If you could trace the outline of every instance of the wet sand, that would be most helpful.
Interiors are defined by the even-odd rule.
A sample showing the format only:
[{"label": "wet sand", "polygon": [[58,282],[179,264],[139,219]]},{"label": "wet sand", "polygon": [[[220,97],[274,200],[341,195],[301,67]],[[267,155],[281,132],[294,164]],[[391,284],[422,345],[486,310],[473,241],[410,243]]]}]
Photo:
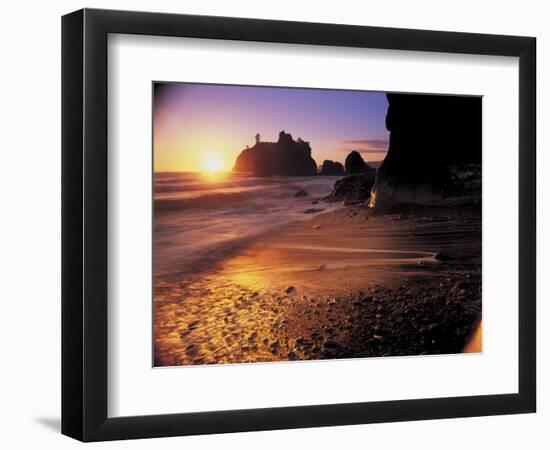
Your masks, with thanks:
[{"label": "wet sand", "polygon": [[262,240],[251,243],[238,253],[198,274],[156,276],[154,306],[155,366],[164,366],[360,357],[455,353],[462,351],[480,320],[481,310],[481,233],[479,208],[400,209],[399,215],[389,211],[375,215],[363,205],[326,213],[313,214],[311,220],[286,225]]}]

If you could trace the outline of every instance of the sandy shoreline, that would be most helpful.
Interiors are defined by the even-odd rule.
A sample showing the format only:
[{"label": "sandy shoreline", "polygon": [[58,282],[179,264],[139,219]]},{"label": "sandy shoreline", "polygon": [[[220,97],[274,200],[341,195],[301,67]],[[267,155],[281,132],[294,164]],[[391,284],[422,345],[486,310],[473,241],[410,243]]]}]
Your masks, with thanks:
[{"label": "sandy shoreline", "polygon": [[453,353],[462,351],[481,315],[481,248],[479,207],[452,208],[400,209],[398,214],[391,211],[375,215],[363,206],[341,208],[335,212],[314,214],[310,220],[290,224],[266,238],[250,244],[240,252],[195,278],[155,277],[155,366],[225,363]]}]

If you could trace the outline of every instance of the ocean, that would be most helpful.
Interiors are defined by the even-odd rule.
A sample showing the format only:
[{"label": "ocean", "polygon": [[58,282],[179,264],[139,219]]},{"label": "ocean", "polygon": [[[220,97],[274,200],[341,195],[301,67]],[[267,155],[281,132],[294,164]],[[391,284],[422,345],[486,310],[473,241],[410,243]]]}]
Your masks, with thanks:
[{"label": "ocean", "polygon": [[[290,177],[273,177],[263,178],[231,173],[216,174],[188,173],[154,173],[154,260],[156,277],[191,274],[214,268],[217,263],[243,249],[251,243],[291,222],[310,219],[316,214],[341,208],[341,203],[316,202],[330,193],[336,180],[343,177],[336,176]],[[296,197],[295,193],[304,189],[308,195]],[[322,210],[306,213],[307,209]]]}]

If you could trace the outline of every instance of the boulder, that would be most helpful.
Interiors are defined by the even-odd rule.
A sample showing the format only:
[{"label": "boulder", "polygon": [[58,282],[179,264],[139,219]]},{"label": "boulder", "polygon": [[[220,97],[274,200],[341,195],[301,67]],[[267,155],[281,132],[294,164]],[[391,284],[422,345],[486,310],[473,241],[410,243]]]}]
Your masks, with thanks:
[{"label": "boulder", "polygon": [[324,199],[326,200],[333,201],[357,202],[370,200],[371,190],[375,181],[375,172],[369,172],[363,174],[347,176],[335,182],[333,190],[331,194]]},{"label": "boulder", "polygon": [[308,214],[313,214],[318,213],[324,211],[324,209],[316,208],[309,208],[303,211],[305,212],[303,213]]},{"label": "boulder", "polygon": [[262,142],[258,139],[253,147],[247,148],[241,151],[236,160],[233,171],[240,172],[248,172],[255,176],[273,176],[277,175],[288,176],[309,176],[317,174],[317,165],[311,154],[311,148],[309,142],[304,141],[300,138],[296,141],[292,138],[291,134],[281,131],[277,142]]}]

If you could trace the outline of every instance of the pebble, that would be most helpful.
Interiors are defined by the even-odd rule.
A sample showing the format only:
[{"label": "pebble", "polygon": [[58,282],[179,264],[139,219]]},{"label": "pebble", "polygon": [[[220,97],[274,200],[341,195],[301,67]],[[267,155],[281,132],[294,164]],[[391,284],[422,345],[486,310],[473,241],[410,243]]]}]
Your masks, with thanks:
[{"label": "pebble", "polygon": [[422,291],[422,289],[420,287],[416,286],[412,288],[408,291],[408,293],[409,295],[414,296],[418,296]]},{"label": "pebble", "polygon": [[197,345],[193,344],[190,344],[186,349],[186,354],[189,355],[195,355],[198,351],[198,349]]},{"label": "pebble", "polygon": [[338,344],[335,340],[331,339],[327,339],[323,344],[325,348],[335,348],[339,345]]},{"label": "pebble", "polygon": [[434,257],[435,259],[441,261],[448,261],[452,259],[451,255],[450,255],[446,252],[439,252],[434,255]]},{"label": "pebble", "polygon": [[197,328],[200,323],[200,320],[198,320],[191,322],[188,326],[188,330],[193,330]]}]

